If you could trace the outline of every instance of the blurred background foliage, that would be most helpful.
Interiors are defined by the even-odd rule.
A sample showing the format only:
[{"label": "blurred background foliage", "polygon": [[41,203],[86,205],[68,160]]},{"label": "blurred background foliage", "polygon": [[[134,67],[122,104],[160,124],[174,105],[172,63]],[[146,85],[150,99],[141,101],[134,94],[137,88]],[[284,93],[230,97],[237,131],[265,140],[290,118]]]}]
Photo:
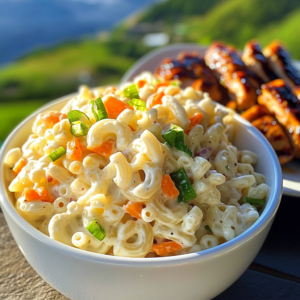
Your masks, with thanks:
[{"label": "blurred background foliage", "polygon": [[[208,45],[215,40],[221,40],[242,49],[246,41],[255,38],[264,46],[276,39],[281,40],[288,49],[294,59],[300,59],[300,27],[299,23],[300,15],[300,0],[211,0],[207,1],[191,0],[144,1],[112,0],[106,18],[110,21],[104,26],[98,25],[97,20],[102,20],[101,15],[95,15],[92,23],[88,14],[96,10],[85,10],[84,6],[80,7],[78,2],[85,2],[84,0],[67,0],[82,14],[86,17],[77,27],[83,28],[88,19],[90,23],[86,30],[82,33],[77,29],[78,36],[67,32],[59,41],[50,46],[45,47],[43,42],[25,55],[21,51],[16,59],[12,58],[5,60],[3,54],[0,69],[0,109],[2,118],[0,136],[0,142],[4,140],[13,127],[25,117],[40,106],[48,101],[69,93],[75,92],[79,84],[87,84],[93,86],[117,83],[124,73],[137,59],[156,47],[164,44],[189,42]],[[9,17],[9,9],[5,6],[10,1],[17,0],[0,0],[0,10],[7,9],[5,13]],[[64,28],[63,22],[48,23],[59,32]],[[110,0],[91,0],[87,0],[85,5],[102,4]],[[163,41],[155,41],[155,34],[163,33]],[[10,28],[8,25],[6,32],[8,37]],[[152,42],[146,39],[152,34]],[[17,43],[10,47],[20,47]],[[55,16],[55,9],[50,12]],[[42,0],[47,2],[58,0]],[[0,45],[2,44],[0,32]],[[10,49],[5,49],[10,53]]]}]

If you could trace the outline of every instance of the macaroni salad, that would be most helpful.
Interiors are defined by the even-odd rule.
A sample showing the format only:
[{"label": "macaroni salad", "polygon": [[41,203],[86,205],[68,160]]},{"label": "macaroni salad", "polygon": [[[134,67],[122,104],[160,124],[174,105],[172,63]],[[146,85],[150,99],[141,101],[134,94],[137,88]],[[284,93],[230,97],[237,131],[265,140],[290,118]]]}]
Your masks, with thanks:
[{"label": "macaroni salad", "polygon": [[7,176],[10,182],[9,189],[16,197],[15,208],[26,221],[43,233],[64,244],[92,252],[127,257],[153,257],[184,254],[204,250],[219,245],[236,237],[252,225],[259,217],[258,209],[263,207],[269,189],[262,174],[255,172],[254,167],[258,160],[257,155],[249,150],[238,150],[232,143],[235,128],[232,111],[213,103],[207,94],[195,91],[191,86],[181,90],[179,81],[160,82],[150,73],[143,73],[133,81],[118,88],[113,87],[91,90],[85,86],[81,87],[78,95],[69,101],[61,111],[51,111],[39,115],[36,119],[27,142],[20,148],[11,149],[6,156]]}]

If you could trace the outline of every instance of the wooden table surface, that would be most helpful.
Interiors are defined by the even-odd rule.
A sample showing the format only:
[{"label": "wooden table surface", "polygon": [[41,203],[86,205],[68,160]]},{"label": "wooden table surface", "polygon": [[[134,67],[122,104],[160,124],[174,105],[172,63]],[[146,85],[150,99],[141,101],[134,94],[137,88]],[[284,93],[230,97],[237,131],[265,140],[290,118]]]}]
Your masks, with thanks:
[{"label": "wooden table surface", "polygon": [[[279,300],[300,300],[300,199],[298,198],[284,196],[278,212],[270,232],[261,250],[247,271],[230,287],[220,295],[215,298],[215,300],[254,300],[262,300],[266,299]],[[23,256],[16,244],[10,232],[2,213],[0,212],[0,299],[5,300],[67,300],[67,298],[55,290],[50,286],[32,269]]]}]

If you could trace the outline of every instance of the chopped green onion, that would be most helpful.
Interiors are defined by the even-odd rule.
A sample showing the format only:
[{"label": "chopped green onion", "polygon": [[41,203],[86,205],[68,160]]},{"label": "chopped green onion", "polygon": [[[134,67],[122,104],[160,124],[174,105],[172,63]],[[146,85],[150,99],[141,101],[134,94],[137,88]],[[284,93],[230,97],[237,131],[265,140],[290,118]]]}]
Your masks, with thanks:
[{"label": "chopped green onion", "polygon": [[227,165],[225,166],[228,171],[229,169],[229,165]]},{"label": "chopped green onion", "polygon": [[91,125],[90,121],[87,115],[84,113],[78,110],[73,110],[68,113],[68,118],[71,125],[70,131],[73,136],[78,137],[82,136],[87,135],[89,129]]},{"label": "chopped green onion", "polygon": [[182,168],[177,171],[173,173],[169,174],[174,183],[176,187],[180,193],[178,197],[178,202],[185,202],[185,203],[197,197],[197,196],[190,182],[184,169],[185,168]]},{"label": "chopped green onion", "polygon": [[169,85],[174,86],[178,86],[178,83],[177,82],[173,82]]},{"label": "chopped green onion", "polygon": [[64,147],[62,146],[58,148],[51,153],[50,152],[49,157],[53,163],[55,161],[61,157],[66,154],[66,151]]},{"label": "chopped green onion", "polygon": [[78,110],[71,110],[68,114],[68,119],[70,123],[71,124],[76,121],[79,121],[84,123],[88,125],[89,123],[90,125],[90,121],[87,115],[84,113]]},{"label": "chopped green onion", "polygon": [[71,128],[70,130],[72,135],[76,137],[79,137],[87,135],[88,132],[90,127],[89,128],[86,124],[79,121],[76,121],[72,123]]},{"label": "chopped green onion", "polygon": [[264,206],[266,202],[266,200],[254,198],[248,197],[244,197],[243,199],[244,203],[248,203],[252,205]]},{"label": "chopped green onion", "polygon": [[132,84],[130,85],[126,87],[125,86],[124,93],[125,97],[127,97],[133,99],[137,99],[141,98],[139,96],[138,89],[136,85],[137,84]]},{"label": "chopped green onion", "polygon": [[192,153],[190,149],[183,143],[178,143],[176,146],[177,149],[184,152],[190,156],[192,157]]},{"label": "chopped green onion", "polygon": [[99,220],[95,219],[85,228],[91,233],[91,234],[99,240],[101,241],[105,238],[106,234],[104,229],[101,225]]},{"label": "chopped green onion", "polygon": [[147,110],[146,105],[146,104],[143,100],[137,99],[131,99],[133,100],[129,100],[128,103],[129,105],[134,107],[136,111],[137,110],[145,111]]},{"label": "chopped green onion", "polygon": [[172,146],[170,147],[174,147],[181,151],[185,152],[187,154],[192,157],[192,153],[190,149],[185,145],[184,140],[184,132],[182,128],[176,125],[174,125],[172,124],[169,130],[163,134],[162,135],[162,136],[166,142],[167,142]]},{"label": "chopped green onion", "polygon": [[213,234],[212,230],[210,229],[209,225],[207,225],[204,227],[209,233]]},{"label": "chopped green onion", "polygon": [[95,118],[96,122],[97,122],[103,119],[107,119],[108,117],[108,115],[106,111],[105,107],[101,98],[99,97],[98,99],[90,101],[89,104],[92,112]]},{"label": "chopped green onion", "polygon": [[171,131],[171,127],[168,131],[163,134],[162,135],[162,136],[167,143],[172,147],[175,147],[176,139],[176,131],[172,130]]}]

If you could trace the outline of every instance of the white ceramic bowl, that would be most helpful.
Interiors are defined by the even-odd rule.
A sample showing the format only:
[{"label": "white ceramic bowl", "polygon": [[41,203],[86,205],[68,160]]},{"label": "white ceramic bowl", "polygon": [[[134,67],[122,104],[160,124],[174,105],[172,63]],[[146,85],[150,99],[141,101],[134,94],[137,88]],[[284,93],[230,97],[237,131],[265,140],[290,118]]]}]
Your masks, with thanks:
[{"label": "white ceramic bowl", "polygon": [[[121,80],[121,83],[132,81],[134,77],[138,76],[142,71],[146,71],[155,72],[160,63],[167,57],[174,58],[181,52],[191,52],[195,51],[203,57],[208,47],[209,46],[202,46],[197,44],[183,43],[178,44],[173,44],[158,48],[149,52],[136,61],[127,71],[123,76]],[[300,160],[294,159],[282,167],[283,183],[283,194],[298,197],[300,196]],[[293,61],[293,64],[300,73],[300,61]]]},{"label": "white ceramic bowl", "polygon": [[[272,148],[263,136],[245,120],[236,114],[236,140],[235,145],[240,149],[249,149],[259,154],[259,162],[255,170],[266,175],[266,183],[270,186],[270,190],[265,208],[257,222],[250,228],[234,239],[217,247],[197,253],[173,257],[149,258],[126,258],[103,255],[80,250],[55,241],[40,232],[25,221],[16,211],[13,205],[14,198],[7,188],[8,184],[5,180],[3,166],[1,170],[0,201],[3,212],[10,229],[20,249],[28,261],[41,277],[58,291],[71,299],[83,300],[88,299],[161,300],[171,299],[176,300],[191,300],[210,299],[222,292],[241,276],[255,257],[262,245],[270,229],[281,199],[282,183],[281,170],[276,156]],[[30,133],[33,122],[37,114],[44,111],[61,109],[71,96],[68,96],[48,104],[22,122],[8,137],[1,150],[0,159],[1,166],[8,150],[14,147],[20,147],[25,141]]]}]

